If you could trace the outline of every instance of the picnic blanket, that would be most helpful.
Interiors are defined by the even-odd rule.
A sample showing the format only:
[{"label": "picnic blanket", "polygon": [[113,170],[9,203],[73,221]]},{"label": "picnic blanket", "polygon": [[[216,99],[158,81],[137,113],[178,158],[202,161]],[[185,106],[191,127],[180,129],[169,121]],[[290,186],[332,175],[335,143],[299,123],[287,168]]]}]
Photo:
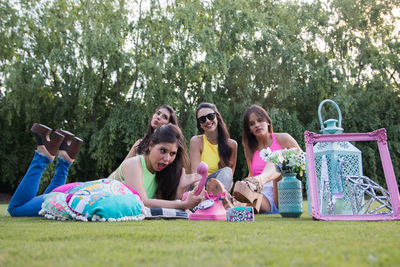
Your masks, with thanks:
[{"label": "picnic blanket", "polygon": [[144,207],[143,212],[145,216],[145,219],[188,219],[188,213],[184,210],[177,209],[161,208],[152,208]]}]

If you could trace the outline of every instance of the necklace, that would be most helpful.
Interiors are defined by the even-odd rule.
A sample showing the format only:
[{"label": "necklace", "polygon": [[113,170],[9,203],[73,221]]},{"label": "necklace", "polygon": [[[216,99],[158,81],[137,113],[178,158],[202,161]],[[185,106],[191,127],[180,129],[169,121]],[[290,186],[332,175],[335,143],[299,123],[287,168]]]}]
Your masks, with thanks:
[{"label": "necklace", "polygon": [[212,141],[217,140],[218,136],[218,135],[211,137],[210,137],[206,135],[205,136],[208,141]]}]

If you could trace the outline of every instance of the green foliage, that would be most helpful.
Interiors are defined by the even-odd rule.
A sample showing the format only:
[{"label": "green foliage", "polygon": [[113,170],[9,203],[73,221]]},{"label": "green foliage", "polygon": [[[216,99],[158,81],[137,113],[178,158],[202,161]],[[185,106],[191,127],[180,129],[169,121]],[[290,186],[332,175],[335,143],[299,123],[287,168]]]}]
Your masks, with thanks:
[{"label": "green foliage", "polygon": [[[400,172],[399,112],[400,54],[400,42],[395,24],[400,20],[393,13],[400,5],[392,0],[379,1],[343,0],[306,3],[294,1],[219,0],[211,1],[196,1],[176,0],[171,2],[107,0],[103,1],[10,1],[0,0],[0,143],[0,180],[1,190],[7,192],[13,191],[23,175],[31,158],[34,139],[28,132],[33,122],[41,122],[53,128],[65,128],[85,140],[78,159],[70,171],[69,181],[88,180],[107,175],[120,164],[134,141],[144,135],[150,116],[159,105],[169,104],[176,109],[187,142],[197,133],[194,110],[201,101],[215,102],[226,122],[232,138],[239,142],[238,157],[235,179],[244,178],[248,172],[241,143],[243,111],[251,104],[259,104],[269,111],[276,132],[289,132],[304,149],[304,130],[319,131],[320,127],[317,117],[317,108],[322,99],[331,98],[338,102],[343,114],[343,127],[346,132],[365,132],[384,127],[388,132],[388,142],[396,174]],[[383,177],[375,144],[356,143],[363,151],[365,173],[382,183]],[[336,118],[335,109],[327,108],[323,118]],[[50,171],[43,178],[46,182],[52,177]]]}]

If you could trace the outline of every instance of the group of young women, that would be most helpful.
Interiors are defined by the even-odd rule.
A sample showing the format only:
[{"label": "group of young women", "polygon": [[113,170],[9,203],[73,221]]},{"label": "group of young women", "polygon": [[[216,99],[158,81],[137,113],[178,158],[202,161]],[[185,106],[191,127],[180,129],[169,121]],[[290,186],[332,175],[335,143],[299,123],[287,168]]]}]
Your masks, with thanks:
[{"label": "group of young women", "polygon": [[[267,113],[262,107],[255,105],[250,106],[245,112],[243,122],[243,137],[242,141],[249,170],[249,176],[242,181],[237,182],[233,185],[233,175],[235,171],[237,156],[237,142],[231,138],[222,116],[215,105],[210,103],[201,103],[196,110],[197,128],[201,134],[191,138],[189,150],[190,154],[190,163],[184,137],[178,125],[177,117],[173,108],[167,105],[160,106],[153,115],[149,123],[147,131],[144,137],[136,141],[123,162],[109,177],[121,182],[138,193],[146,207],[151,207],[185,209],[192,209],[202,201],[204,196],[204,191],[199,195],[193,194],[196,190],[196,183],[202,178],[196,171],[200,161],[207,163],[209,170],[206,186],[207,191],[223,190],[228,193],[233,189],[232,197],[227,198],[231,206],[246,205],[253,206],[256,212],[267,213],[278,213],[277,182],[282,177],[273,164],[263,161],[260,157],[260,150],[270,147],[271,151],[287,148],[300,148],[296,141],[288,133],[274,133],[271,120]],[[25,175],[14,194],[9,204],[8,211],[13,216],[38,216],[45,195],[36,196],[43,171],[58,153],[58,161],[54,176],[44,194],[50,193],[65,184],[69,168],[78,154],[82,141],[69,132],[61,130],[52,131],[49,127],[39,124],[35,124],[30,131],[37,137],[38,145],[34,157]],[[186,191],[190,191],[184,201],[178,201]],[[191,173],[186,175],[186,170]]]}]

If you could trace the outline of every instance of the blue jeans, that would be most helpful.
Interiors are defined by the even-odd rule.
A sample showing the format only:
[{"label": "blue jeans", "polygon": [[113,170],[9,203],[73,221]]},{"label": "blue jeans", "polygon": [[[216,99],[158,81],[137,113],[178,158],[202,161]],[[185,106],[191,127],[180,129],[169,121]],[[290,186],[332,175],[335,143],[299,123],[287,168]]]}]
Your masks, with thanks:
[{"label": "blue jeans", "polygon": [[[41,210],[41,206],[44,200],[43,195],[37,196],[36,195],[39,188],[40,181],[44,170],[51,161],[48,157],[43,155],[36,151],[35,154],[26,174],[17,188],[8,206],[8,211],[11,216],[39,216],[39,211]],[[69,168],[71,164],[67,161],[61,158],[58,158],[58,164],[57,164],[54,176],[44,193],[47,194],[57,187],[61,185],[65,184]]]}]

